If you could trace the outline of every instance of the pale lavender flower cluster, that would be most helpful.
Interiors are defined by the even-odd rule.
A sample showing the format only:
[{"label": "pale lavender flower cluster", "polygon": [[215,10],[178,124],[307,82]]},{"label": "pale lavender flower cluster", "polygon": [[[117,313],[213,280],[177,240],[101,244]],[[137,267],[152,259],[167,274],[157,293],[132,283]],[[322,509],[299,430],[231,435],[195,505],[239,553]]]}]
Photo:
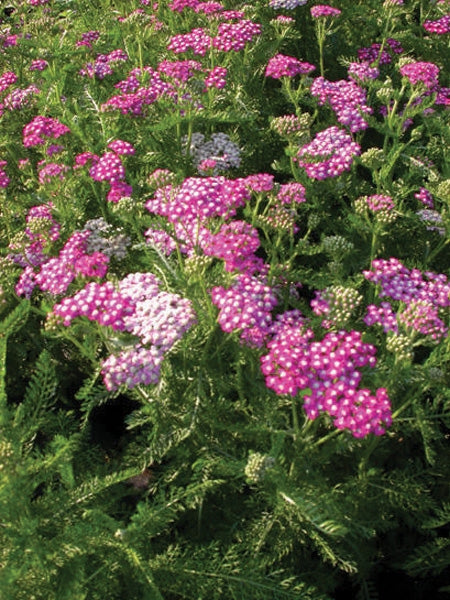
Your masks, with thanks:
[{"label": "pale lavender flower cluster", "polygon": [[392,422],[390,402],[386,390],[382,388],[377,389],[374,396],[369,389],[359,388],[362,376],[359,370],[366,366],[376,366],[375,347],[362,341],[361,333],[356,331],[346,332],[327,333],[321,342],[313,341],[314,337],[312,330],[307,328],[305,320],[299,311],[293,310],[278,316],[272,327],[272,338],[267,343],[268,353],[261,358],[261,369],[265,377],[267,386],[278,394],[288,394],[294,396],[300,391],[307,389],[312,391],[304,396],[304,408],[309,419],[316,419],[321,412],[332,416],[335,427],[349,430],[354,437],[364,437],[369,434],[381,435]]},{"label": "pale lavender flower cluster", "polygon": [[322,77],[318,77],[314,79],[310,89],[311,94],[318,98],[319,105],[323,105],[328,102],[330,106],[335,113],[339,122],[349,128],[351,132],[357,132],[366,129],[369,125],[364,119],[361,113],[370,114],[374,111],[366,104],[366,91],[359,86],[352,80],[342,80],[331,82]]},{"label": "pale lavender flower cluster", "polygon": [[291,56],[285,55],[279,53],[272,57],[267,64],[265,71],[265,76],[277,79],[284,77],[293,77],[297,75],[306,75],[315,70],[315,66],[309,63],[300,61],[296,58]]},{"label": "pale lavender flower cluster", "polygon": [[41,116],[35,116],[23,129],[23,145],[26,147],[30,147],[45,144],[46,139],[56,139],[65,134],[70,132],[69,128],[54,118]]},{"label": "pale lavender flower cluster", "polygon": [[300,167],[304,168],[307,174],[311,179],[322,180],[331,177],[336,177],[346,171],[350,170],[353,161],[353,157],[360,154],[361,148],[357,143],[352,140],[351,136],[344,131],[335,126],[333,126],[323,131],[318,133],[312,141],[300,148],[295,158]]},{"label": "pale lavender flower cluster", "polygon": [[101,217],[99,218],[90,220],[86,222],[82,231],[88,231],[90,234],[87,240],[86,250],[89,255],[95,252],[101,252],[110,258],[114,258],[120,260],[126,257],[128,248],[131,242],[130,238],[119,229],[117,229]]},{"label": "pale lavender flower cluster", "polygon": [[92,78],[102,79],[108,75],[112,75],[114,72],[113,67],[119,63],[126,62],[128,59],[128,54],[121,49],[116,49],[105,55],[99,53],[94,62],[95,63],[89,62],[80,70],[80,74],[87,77]]},{"label": "pale lavender flower cluster", "polygon": [[[191,137],[190,141],[189,152],[198,170],[202,174],[202,163],[206,160],[213,159],[215,163],[212,170],[212,175],[217,175],[219,172],[239,167],[240,163],[240,148],[231,140],[227,134],[221,132],[212,134],[208,141],[202,133],[194,132]],[[185,137],[184,144],[188,141]]]},{"label": "pale lavender flower cluster", "polygon": [[429,231],[435,231],[439,233],[439,235],[444,236],[446,231],[443,219],[441,214],[437,211],[429,208],[424,209],[420,210],[416,213],[419,217],[426,225],[426,229]]},{"label": "pale lavender flower cluster", "polygon": [[298,7],[303,6],[307,3],[307,0],[269,0],[269,6],[276,10],[284,9],[285,10],[292,10]]},{"label": "pale lavender flower cluster", "polygon": [[388,259],[377,259],[372,262],[372,270],[363,272],[364,277],[380,288],[379,298],[389,298],[402,303],[406,306],[396,314],[389,302],[382,302],[380,306],[369,305],[364,321],[367,325],[380,324],[385,332],[390,331],[398,332],[398,326],[402,324],[428,337],[434,341],[438,341],[447,335],[447,327],[439,316],[439,310],[450,306],[450,284],[444,274],[438,274],[427,271],[423,273],[417,269],[408,269],[396,258]]},{"label": "pale lavender flower cluster", "polygon": [[59,304],[54,305],[51,319],[60,319],[65,326],[69,326],[75,318],[82,316],[119,332],[126,332],[133,335],[138,339],[132,347],[110,356],[102,362],[102,375],[107,390],[116,390],[124,385],[131,389],[137,385],[157,384],[161,364],[167,354],[173,347],[196,322],[196,316],[189,301],[176,294],[160,291],[161,282],[151,273],[134,273],[127,276],[115,286],[111,282],[99,283],[91,282],[73,296],[64,298]]}]

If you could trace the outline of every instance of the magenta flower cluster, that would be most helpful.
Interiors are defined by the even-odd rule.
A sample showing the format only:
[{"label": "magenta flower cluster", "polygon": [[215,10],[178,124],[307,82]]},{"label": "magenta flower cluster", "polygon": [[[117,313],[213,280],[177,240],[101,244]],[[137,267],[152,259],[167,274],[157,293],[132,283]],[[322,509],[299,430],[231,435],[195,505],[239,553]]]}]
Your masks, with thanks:
[{"label": "magenta flower cluster", "polygon": [[125,168],[121,156],[133,155],[135,151],[134,147],[130,143],[123,140],[114,140],[107,145],[109,150],[100,157],[94,154],[88,152],[77,155],[75,159],[75,168],[80,168],[90,161],[91,165],[89,172],[90,177],[96,181],[105,181],[109,183],[110,187],[107,196],[107,200],[116,204],[121,198],[131,196],[133,190],[131,186],[125,182]]},{"label": "magenta flower cluster", "polygon": [[434,209],[434,201],[431,192],[424,187],[421,187],[419,191],[420,192],[414,193],[414,197],[418,200],[425,206],[430,209]]},{"label": "magenta flower cluster", "polygon": [[403,48],[399,42],[393,38],[386,38],[386,44],[384,47],[379,43],[374,43],[369,47],[362,48],[358,50],[358,58],[362,61],[372,65],[372,63],[377,63],[380,65],[390,64],[392,61],[392,54],[400,54],[404,52]]},{"label": "magenta flower cluster", "polygon": [[411,84],[415,85],[419,83],[423,84],[427,90],[432,91],[436,89],[439,86],[438,77],[440,70],[438,66],[432,63],[418,61],[420,62],[414,62],[408,63],[400,67],[400,74],[408,79]]},{"label": "magenta flower cluster", "polygon": [[278,301],[272,287],[262,282],[260,277],[251,276],[246,274],[238,274],[229,288],[218,286],[211,289],[211,297],[213,304],[219,308],[218,321],[222,330],[228,333],[235,331],[239,331],[241,335],[241,340],[255,346],[260,347],[269,334],[272,320],[271,313]]},{"label": "magenta flower cluster", "polygon": [[300,61],[294,57],[281,54],[277,54],[269,60],[265,70],[265,76],[277,79],[284,77],[293,77],[297,75],[306,75],[315,70],[315,66],[309,63]]},{"label": "magenta flower cluster", "polygon": [[356,331],[347,332],[327,333],[321,341],[314,341],[314,333],[306,325],[306,321],[299,311],[295,310],[279,315],[272,327],[272,337],[267,343],[268,353],[261,358],[261,367],[267,386],[278,394],[286,394],[294,396],[300,391],[308,391],[304,396],[304,409],[309,419],[316,419],[322,412],[332,416],[335,427],[348,430],[356,437],[364,437],[369,434],[381,435],[392,422],[390,401],[385,388],[378,388],[374,396],[369,389],[359,387],[362,377],[360,369],[366,366],[374,367],[376,363],[375,347],[362,341],[361,333]]},{"label": "magenta flower cluster", "polygon": [[447,14],[436,20],[426,20],[423,25],[424,29],[429,33],[434,33],[439,35],[443,35],[450,32],[450,14]]},{"label": "magenta flower cluster", "polygon": [[25,147],[29,147],[46,144],[47,139],[56,139],[65,134],[70,132],[70,128],[61,123],[56,119],[50,117],[36,116],[23,129],[23,144]]},{"label": "magenta flower cluster", "polygon": [[353,162],[353,157],[360,154],[361,148],[357,143],[352,140],[351,136],[344,131],[335,126],[333,126],[323,131],[319,132],[311,142],[301,147],[294,159],[300,167],[304,168],[308,176],[312,179],[321,180],[332,177],[336,177],[349,170]]},{"label": "magenta flower cluster", "polygon": [[94,44],[98,40],[100,36],[100,32],[96,30],[90,30],[92,31],[85,32],[82,34],[81,39],[76,42],[76,47],[82,47],[84,46],[90,49],[92,48],[93,42]]},{"label": "magenta flower cluster", "polygon": [[374,111],[366,104],[366,91],[363,89],[352,80],[340,80],[335,82],[331,82],[322,77],[316,77],[311,85],[310,90],[311,94],[318,98],[319,105],[329,104],[332,109],[336,114],[339,123],[348,127],[351,132],[357,132],[368,128],[368,123],[364,119],[361,113],[366,114],[370,114]]}]

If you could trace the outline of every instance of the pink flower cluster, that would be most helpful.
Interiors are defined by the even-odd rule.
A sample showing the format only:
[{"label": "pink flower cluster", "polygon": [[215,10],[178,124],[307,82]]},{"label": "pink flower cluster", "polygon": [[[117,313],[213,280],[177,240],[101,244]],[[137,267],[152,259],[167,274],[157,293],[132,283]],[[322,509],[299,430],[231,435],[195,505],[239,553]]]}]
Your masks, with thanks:
[{"label": "pink flower cluster", "polygon": [[328,5],[318,5],[311,7],[310,11],[313,18],[317,18],[336,17],[340,15],[342,11],[338,9]]},{"label": "pink flower cluster", "polygon": [[9,177],[8,177],[6,172],[3,168],[7,166],[7,162],[3,160],[0,160],[0,188],[5,188],[9,185],[10,181]]},{"label": "pink flower cluster", "polygon": [[167,46],[168,50],[172,51],[176,54],[184,53],[190,50],[196,55],[205,56],[211,47],[212,43],[212,39],[203,28],[195,28],[186,34],[176,34],[171,37]]},{"label": "pink flower cluster", "polygon": [[41,116],[35,116],[23,129],[23,143],[25,147],[30,147],[45,144],[46,138],[52,139],[56,139],[65,134],[70,132],[69,128],[54,118]]},{"label": "pink flower cluster", "polygon": [[161,282],[151,273],[134,273],[127,276],[115,286],[110,282],[101,283],[91,282],[73,296],[65,298],[53,307],[52,318],[60,319],[65,326],[69,326],[75,317],[83,317],[119,332],[127,332],[135,336],[137,340],[132,347],[112,355],[102,362],[102,373],[105,385],[108,390],[116,390],[124,385],[130,389],[138,385],[148,385],[157,383],[161,364],[167,354],[173,347],[196,322],[196,316],[189,301],[175,294],[159,290]]},{"label": "pink flower cluster", "polygon": [[257,36],[261,33],[261,25],[250,20],[246,19],[241,19],[235,23],[224,22],[219,24],[217,35],[212,37],[202,28],[194,28],[189,32],[182,34],[176,34],[170,38],[167,48],[177,54],[184,53],[190,50],[196,55],[205,56],[208,51],[212,48],[226,52],[233,51],[237,52],[241,50]]},{"label": "pink flower cluster", "polygon": [[[122,92],[122,94],[112,96],[109,100],[100,107],[103,111],[111,109],[118,110],[123,114],[131,114],[136,116],[144,114],[144,107],[152,104],[163,95],[176,97],[173,86],[161,78],[161,73],[149,66],[146,66],[142,69],[138,68],[132,69],[129,73],[127,78],[117,83],[114,87]],[[146,85],[141,85],[141,81],[146,80]]]},{"label": "pink flower cluster", "polygon": [[34,59],[36,60],[32,60],[30,67],[29,66],[30,71],[41,71],[45,70],[48,66],[48,62],[46,60],[42,59]]},{"label": "pink flower cluster", "polygon": [[350,169],[353,162],[353,157],[360,154],[361,148],[357,143],[352,140],[351,136],[344,131],[335,126],[333,126],[323,131],[318,133],[312,141],[300,148],[295,158],[300,167],[305,168],[306,173],[311,179],[322,180],[331,177],[335,177]]},{"label": "pink flower cluster", "polygon": [[355,132],[367,129],[368,125],[360,113],[371,114],[373,110],[366,103],[366,91],[359,86],[352,80],[340,80],[335,82],[331,82],[322,77],[318,77],[314,79],[310,89],[311,94],[318,98],[319,105],[323,105],[328,102],[332,109],[336,113],[338,122],[348,127],[351,132]]},{"label": "pink flower cluster", "polygon": [[424,29],[429,33],[434,33],[440,35],[446,34],[450,32],[450,14],[447,14],[436,20],[426,20],[423,25]]},{"label": "pink flower cluster", "polygon": [[362,81],[372,80],[377,79],[380,73],[379,69],[375,67],[371,67],[369,63],[365,62],[351,62],[347,70],[349,78],[351,78]]},{"label": "pink flower cluster", "polygon": [[401,75],[407,78],[412,85],[415,85],[419,83],[423,84],[427,90],[432,91],[436,89],[439,86],[438,77],[440,70],[438,66],[432,63],[424,62],[414,62],[408,63],[399,68]]},{"label": "pink flower cluster", "polygon": [[300,204],[306,201],[305,192],[306,191],[303,185],[299,183],[291,182],[292,183],[282,184],[277,193],[277,198],[283,205],[290,204]]},{"label": "pink flower cluster", "polygon": [[231,272],[236,271],[249,273],[252,265],[256,266],[253,260],[253,256],[260,244],[260,242],[257,230],[245,221],[235,220],[230,223],[223,224],[218,233],[211,235],[204,245],[204,251],[205,255],[223,259],[225,270]]},{"label": "pink flower cluster", "polygon": [[278,54],[270,59],[265,70],[265,76],[280,80],[281,77],[293,77],[297,75],[306,75],[315,70],[315,66],[309,63],[300,61],[294,57],[281,54]]},{"label": "pink flower cluster", "polygon": [[376,259],[372,262],[372,270],[363,272],[364,277],[376,285],[380,286],[380,297],[387,297],[407,303],[416,300],[424,300],[441,307],[450,307],[450,284],[444,274],[438,274],[428,271],[423,273],[418,269],[408,269],[396,258]]},{"label": "pink flower cluster", "polygon": [[87,253],[87,240],[90,234],[88,231],[76,231],[68,240],[57,257],[44,256],[40,263],[40,270],[36,273],[32,265],[26,266],[20,277],[15,289],[17,294],[29,298],[35,286],[54,295],[59,295],[65,292],[72,281],[79,275],[86,277],[104,277],[108,269],[109,257],[100,252]]},{"label": "pink flower cluster", "polygon": [[309,419],[316,419],[321,412],[332,416],[335,427],[348,430],[356,437],[364,437],[369,434],[381,435],[392,422],[390,402],[386,390],[379,387],[374,396],[369,389],[359,388],[362,376],[359,370],[366,366],[374,367],[376,363],[375,347],[362,341],[361,333],[356,331],[347,332],[327,333],[321,341],[313,341],[314,337],[312,330],[307,328],[305,320],[299,311],[293,310],[278,316],[272,327],[272,337],[267,343],[268,353],[261,358],[261,369],[265,377],[267,387],[274,390],[277,394],[288,394],[294,396],[300,391],[309,390],[304,397],[304,408]]},{"label": "pink flower cluster", "polygon": [[68,166],[64,164],[52,163],[45,163],[45,161],[41,161],[38,165],[39,170],[38,173],[38,179],[40,184],[43,185],[50,183],[57,177],[61,182],[64,178],[65,173],[69,170]]},{"label": "pink flower cluster", "polygon": [[169,185],[158,189],[153,197],[147,201],[145,206],[149,212],[165,217],[174,227],[175,235],[181,245],[181,250],[189,254],[193,253],[196,247],[206,247],[212,233],[204,224],[216,217],[227,219],[235,215],[237,208],[244,205],[250,196],[243,180],[231,180],[218,175],[218,177],[190,178],[185,179],[180,187]]},{"label": "pink flower cluster", "polygon": [[260,24],[247,19],[243,19],[236,23],[220,23],[218,27],[218,35],[212,39],[213,47],[224,52],[228,52],[232,50],[237,52],[245,48],[248,43],[252,42],[254,38],[260,34],[262,29]]}]

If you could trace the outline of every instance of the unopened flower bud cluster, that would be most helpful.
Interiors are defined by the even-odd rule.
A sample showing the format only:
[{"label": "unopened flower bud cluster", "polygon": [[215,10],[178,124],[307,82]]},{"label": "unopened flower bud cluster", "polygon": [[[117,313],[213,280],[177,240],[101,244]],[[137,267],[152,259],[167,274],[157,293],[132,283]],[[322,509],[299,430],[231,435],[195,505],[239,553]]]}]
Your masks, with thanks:
[{"label": "unopened flower bud cluster", "polygon": [[326,317],[322,322],[322,326],[328,329],[333,327],[342,328],[347,324],[362,300],[362,296],[357,290],[340,286],[331,286],[321,291],[316,291],[315,297],[310,303],[313,313],[319,316],[322,315]]}]

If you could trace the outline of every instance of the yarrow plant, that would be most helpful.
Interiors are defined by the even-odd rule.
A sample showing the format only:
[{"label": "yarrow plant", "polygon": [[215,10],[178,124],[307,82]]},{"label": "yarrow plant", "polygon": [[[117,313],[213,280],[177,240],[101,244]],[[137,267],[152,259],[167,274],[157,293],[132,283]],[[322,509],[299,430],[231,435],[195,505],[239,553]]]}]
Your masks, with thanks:
[{"label": "yarrow plant", "polygon": [[254,3],[192,0],[65,1],[19,0],[0,7],[0,589],[2,598],[176,599],[387,598],[400,587],[405,597],[436,598],[448,587],[448,512],[445,483],[449,478],[449,281],[450,181],[448,173],[448,0],[319,3],[302,0],[264,0]]}]

